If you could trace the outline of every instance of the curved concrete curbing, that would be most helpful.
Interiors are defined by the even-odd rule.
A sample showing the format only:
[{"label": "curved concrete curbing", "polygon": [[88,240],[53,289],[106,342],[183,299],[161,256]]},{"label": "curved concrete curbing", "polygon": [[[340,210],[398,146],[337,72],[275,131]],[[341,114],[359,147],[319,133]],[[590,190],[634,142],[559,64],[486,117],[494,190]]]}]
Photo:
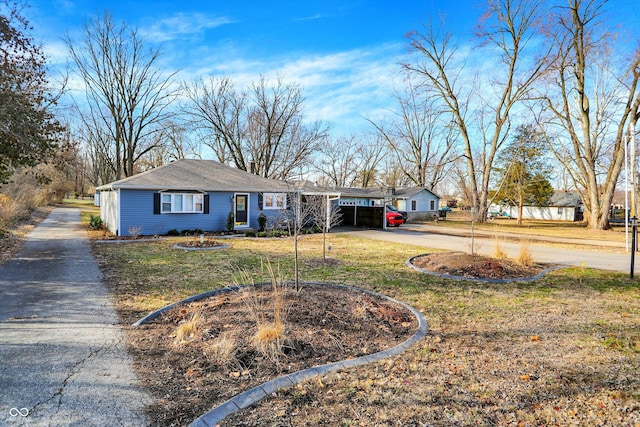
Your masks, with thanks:
[{"label": "curved concrete curbing", "polygon": [[[249,407],[282,388],[290,387],[317,376],[326,374],[379,361],[402,353],[418,341],[426,336],[428,328],[427,322],[419,311],[411,306],[388,296],[364,289],[344,285],[316,282],[306,282],[302,285],[313,286],[331,286],[344,289],[353,292],[359,292],[382,298],[402,306],[411,311],[418,321],[418,328],[412,336],[395,347],[368,355],[313,367],[266,382],[235,396],[202,415],[191,423],[189,427],[212,427],[227,416],[241,409]],[[211,291],[187,298],[153,312],[136,322],[133,326],[138,326],[155,318],[170,309],[176,306],[226,292],[237,291],[243,287],[233,286]],[[270,283],[263,282],[255,285],[262,286]]]},{"label": "curved concrete curbing", "polygon": [[220,250],[228,248],[230,245],[229,243],[220,245],[218,246],[199,248],[200,247],[188,247],[180,246],[180,243],[177,243],[172,246],[175,249],[179,249],[189,251],[199,251],[216,250]]},{"label": "curved concrete curbing", "polygon": [[412,261],[416,258],[427,255],[429,255],[429,253],[414,256],[408,259],[405,263],[410,267],[419,272],[442,278],[463,281],[472,281],[486,283],[502,283],[525,282],[530,282],[538,279],[549,272],[557,269],[566,268],[566,265],[558,265],[546,268],[536,275],[522,278],[501,279],[481,278],[476,278],[452,275],[430,271],[421,268],[414,265]]}]

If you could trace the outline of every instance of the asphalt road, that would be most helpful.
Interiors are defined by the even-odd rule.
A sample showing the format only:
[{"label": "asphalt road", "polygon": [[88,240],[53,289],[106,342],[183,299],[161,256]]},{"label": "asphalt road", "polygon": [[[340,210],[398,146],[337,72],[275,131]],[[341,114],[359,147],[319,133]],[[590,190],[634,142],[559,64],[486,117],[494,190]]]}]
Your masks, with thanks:
[{"label": "asphalt road", "polygon": [[[474,238],[458,235],[460,230],[453,229],[448,232],[446,228],[438,227],[436,233],[427,226],[423,227],[408,224],[395,228],[391,228],[386,231],[380,230],[354,230],[347,233],[366,238],[378,240],[409,244],[429,248],[471,252],[472,240],[474,253],[491,256],[495,252],[496,242],[496,237],[485,234],[474,234]],[[572,266],[580,266],[629,273],[631,265],[630,253],[613,253],[608,245],[601,246],[585,245],[584,250],[572,248],[551,246],[525,239],[528,247],[535,261],[546,263],[557,263]],[[521,250],[522,242],[512,240],[506,233],[501,236],[500,245],[510,258],[516,258]],[[640,253],[636,253],[634,265],[634,277],[640,277],[638,262]],[[561,239],[558,243],[569,244],[571,239]],[[573,243],[581,241],[577,238]],[[619,251],[625,251],[623,246]]]},{"label": "asphalt road", "polygon": [[101,281],[100,271],[91,253],[86,233],[80,226],[80,215],[77,209],[57,208],[30,234],[22,251],[0,269],[0,426],[143,426],[148,424],[142,414],[144,405],[151,400],[137,385],[130,357],[125,350],[123,332],[117,327],[117,318],[107,290]]}]

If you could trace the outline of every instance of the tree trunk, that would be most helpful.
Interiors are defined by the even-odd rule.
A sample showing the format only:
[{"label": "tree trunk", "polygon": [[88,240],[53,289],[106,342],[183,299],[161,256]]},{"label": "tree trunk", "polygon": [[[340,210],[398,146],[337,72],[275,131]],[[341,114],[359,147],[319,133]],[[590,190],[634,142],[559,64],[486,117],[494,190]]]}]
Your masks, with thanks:
[{"label": "tree trunk", "polygon": [[520,226],[522,225],[523,208],[524,198],[522,193],[519,194],[518,207],[518,214],[517,225]]}]

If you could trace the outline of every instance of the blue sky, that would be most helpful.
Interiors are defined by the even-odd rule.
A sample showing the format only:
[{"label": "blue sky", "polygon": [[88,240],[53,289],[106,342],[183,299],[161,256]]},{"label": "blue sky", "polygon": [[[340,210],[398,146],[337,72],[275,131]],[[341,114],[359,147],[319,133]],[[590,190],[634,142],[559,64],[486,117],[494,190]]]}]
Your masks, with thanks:
[{"label": "blue sky", "polygon": [[[376,118],[384,115],[387,108],[393,107],[393,89],[400,86],[400,61],[407,56],[407,32],[421,29],[421,24],[437,19],[442,12],[446,15],[449,29],[455,31],[461,44],[474,43],[472,32],[486,2],[475,0],[396,0],[252,1],[156,1],[144,0],[123,2],[67,0],[31,0],[26,14],[34,28],[35,36],[43,43],[53,66],[64,66],[66,59],[66,48],[61,40],[68,32],[73,38],[87,19],[106,10],[112,13],[116,22],[125,21],[146,36],[150,44],[159,43],[164,51],[162,66],[169,72],[180,70],[177,77],[181,82],[211,75],[232,77],[241,88],[258,79],[261,74],[269,78],[281,77],[300,84],[304,88],[306,117],[310,120],[324,120],[331,123],[336,134],[356,133],[372,128],[362,117]],[[639,26],[640,3],[635,0],[611,0],[612,10],[622,10],[627,21]]]}]

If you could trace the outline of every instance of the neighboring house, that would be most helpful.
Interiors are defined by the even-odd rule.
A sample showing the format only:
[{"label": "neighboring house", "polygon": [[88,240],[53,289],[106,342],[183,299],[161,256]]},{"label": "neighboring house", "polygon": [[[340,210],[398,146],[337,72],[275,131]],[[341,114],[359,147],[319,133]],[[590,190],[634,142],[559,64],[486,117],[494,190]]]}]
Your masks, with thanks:
[{"label": "neighboring house", "polygon": [[234,212],[234,226],[235,230],[258,229],[257,216],[262,213],[274,219],[291,207],[287,195],[296,190],[284,182],[265,178],[209,160],[182,159],[154,169],[98,187],[96,199],[100,206],[101,218],[111,232],[119,236],[136,235],[162,235],[173,229],[180,230],[226,231],[227,219],[230,212]]},{"label": "neighboring house", "polygon": [[391,191],[392,204],[400,210],[405,210],[408,214],[408,221],[418,221],[431,220],[437,217],[439,208],[440,198],[434,193],[423,187],[407,187],[405,188],[398,188]]},{"label": "neighboring house", "polygon": [[[583,206],[578,192],[574,191],[555,191],[549,202],[546,206],[539,206],[523,205],[522,219],[528,219],[552,220],[563,221],[582,221],[583,217]],[[511,218],[518,218],[518,210],[517,206],[504,206],[500,208],[509,214]],[[498,211],[500,207],[492,206],[492,210]]]}]

